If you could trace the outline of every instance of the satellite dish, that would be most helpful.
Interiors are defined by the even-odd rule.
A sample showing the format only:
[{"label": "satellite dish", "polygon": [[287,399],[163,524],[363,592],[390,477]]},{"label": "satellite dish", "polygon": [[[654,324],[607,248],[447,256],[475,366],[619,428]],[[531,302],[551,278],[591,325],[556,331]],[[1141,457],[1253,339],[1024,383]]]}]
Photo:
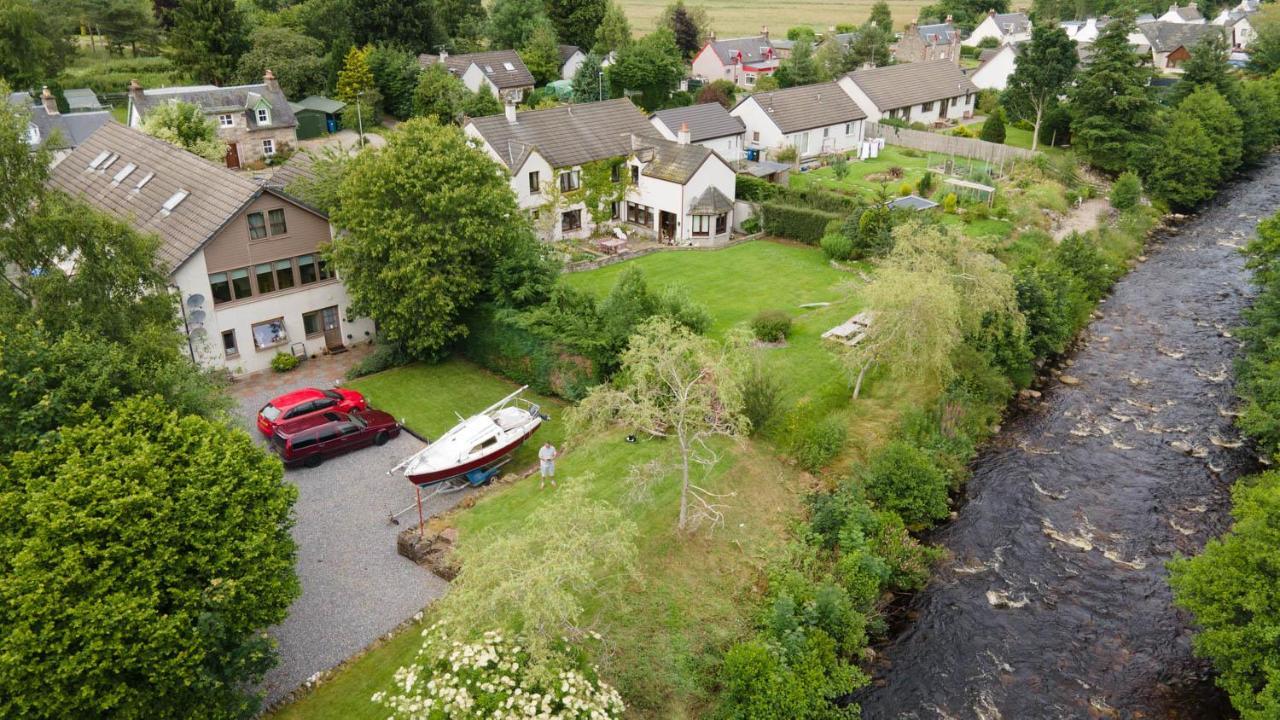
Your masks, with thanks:
[{"label": "satellite dish", "polygon": [[206,317],[206,312],[198,309],[191,312],[189,318],[192,323],[203,323]]},{"label": "satellite dish", "polygon": [[194,328],[189,334],[191,339],[199,341],[204,339],[207,335],[207,331],[203,328]]},{"label": "satellite dish", "polygon": [[205,299],[202,294],[194,293],[188,297],[187,302],[188,306],[193,307],[198,307],[204,304]]}]

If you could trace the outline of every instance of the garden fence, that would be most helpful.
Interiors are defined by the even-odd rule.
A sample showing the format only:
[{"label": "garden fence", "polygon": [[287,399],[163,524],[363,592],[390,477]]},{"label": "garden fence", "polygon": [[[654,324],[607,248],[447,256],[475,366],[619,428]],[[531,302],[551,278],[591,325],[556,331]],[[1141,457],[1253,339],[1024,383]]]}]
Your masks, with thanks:
[{"label": "garden fence", "polygon": [[1038,153],[1026,149],[974,139],[903,128],[866,121],[865,135],[867,139],[883,138],[887,144],[903,146],[927,152],[961,156],[983,161],[992,166],[1003,167],[1014,160],[1035,157]]}]

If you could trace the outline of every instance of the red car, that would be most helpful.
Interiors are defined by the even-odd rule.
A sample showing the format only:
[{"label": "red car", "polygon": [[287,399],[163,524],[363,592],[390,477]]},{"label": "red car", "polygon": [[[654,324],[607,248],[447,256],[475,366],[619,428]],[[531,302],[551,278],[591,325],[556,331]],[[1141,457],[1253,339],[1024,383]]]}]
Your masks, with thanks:
[{"label": "red car", "polygon": [[277,397],[262,407],[257,417],[257,427],[268,439],[272,436],[277,426],[303,417],[313,413],[330,410],[345,412],[368,409],[368,403],[362,394],[353,390],[342,388],[323,390],[315,388],[304,388]]},{"label": "red car", "polygon": [[328,458],[370,445],[382,446],[391,438],[398,436],[401,430],[399,423],[389,414],[378,410],[366,409],[349,412],[327,411],[315,413],[277,426],[272,437],[272,447],[288,467],[298,466],[315,467]]}]

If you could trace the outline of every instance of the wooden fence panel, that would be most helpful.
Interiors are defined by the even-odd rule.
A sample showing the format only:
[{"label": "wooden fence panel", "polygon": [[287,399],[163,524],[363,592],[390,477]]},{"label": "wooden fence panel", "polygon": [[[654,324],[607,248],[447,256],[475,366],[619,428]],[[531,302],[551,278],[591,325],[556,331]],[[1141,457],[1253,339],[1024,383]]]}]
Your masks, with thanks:
[{"label": "wooden fence panel", "polygon": [[1004,165],[1017,159],[1030,158],[1040,154],[1026,149],[974,139],[909,129],[867,121],[865,135],[866,139],[884,138],[886,144],[904,146],[927,152],[962,156],[983,161],[991,165]]}]

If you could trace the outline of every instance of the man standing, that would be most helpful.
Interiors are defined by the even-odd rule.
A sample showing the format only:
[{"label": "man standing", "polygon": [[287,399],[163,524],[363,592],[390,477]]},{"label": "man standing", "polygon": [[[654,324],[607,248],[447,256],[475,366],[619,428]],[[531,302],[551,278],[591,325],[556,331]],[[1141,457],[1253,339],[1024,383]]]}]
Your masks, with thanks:
[{"label": "man standing", "polygon": [[541,474],[540,489],[544,489],[546,481],[549,479],[553,487],[557,486],[554,478],[555,466],[555,460],[558,455],[557,451],[551,443],[547,441],[540,449],[538,455],[540,462],[540,470]]}]

